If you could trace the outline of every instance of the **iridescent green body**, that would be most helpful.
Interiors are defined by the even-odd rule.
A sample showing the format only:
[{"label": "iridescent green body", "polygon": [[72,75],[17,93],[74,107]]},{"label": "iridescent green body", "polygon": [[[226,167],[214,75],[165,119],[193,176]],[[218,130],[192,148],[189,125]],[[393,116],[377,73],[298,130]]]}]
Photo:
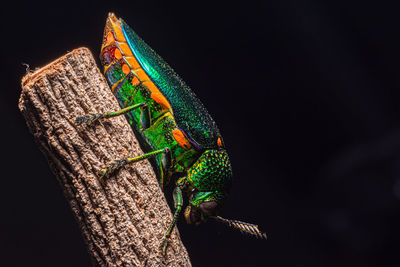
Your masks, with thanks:
[{"label": "iridescent green body", "polygon": [[100,57],[104,69],[104,73],[122,109],[121,110],[97,114],[88,114],[75,118],[76,124],[91,123],[100,119],[106,119],[125,114],[128,121],[141,140],[146,153],[135,157],[114,160],[105,168],[98,171],[101,180],[107,178],[115,171],[125,165],[148,159],[154,159],[159,177],[159,183],[163,188],[173,177],[175,186],[173,194],[175,211],[160,247],[165,252],[169,238],[176,223],[183,206],[183,194],[185,191],[190,199],[184,213],[186,222],[196,224],[211,218],[244,232],[257,237],[266,239],[266,234],[261,232],[256,225],[225,219],[217,215],[222,203],[230,188],[232,175],[231,165],[219,131],[215,123],[205,108],[190,89],[163,59],[158,55],[121,19],[117,19],[114,14],[110,13],[106,23]]},{"label": "iridescent green body", "polygon": [[128,43],[137,59],[142,67],[156,85],[161,92],[168,100],[173,110],[174,118],[178,127],[183,130],[204,149],[213,149],[218,148],[217,143],[217,139],[222,137],[214,121],[203,105],[191,90],[163,59],[154,52],[126,23],[122,21],[122,28],[127,39]]},{"label": "iridescent green body", "polygon": [[171,176],[182,177],[175,182],[179,185],[185,185],[186,189],[191,191],[190,201],[192,206],[197,207],[204,202],[216,201],[219,206],[230,188],[232,172],[228,156],[224,148],[221,135],[215,123],[203,105],[191,90],[162,58],[158,55],[123,21],[114,17],[109,17],[105,30],[102,51],[100,57],[105,69],[105,75],[121,107],[124,108],[140,104],[148,105],[150,124],[144,117],[143,109],[134,109],[125,115],[135,131],[140,134],[148,150],[153,151],[168,147],[171,152],[171,163],[166,168],[164,155],[157,156],[155,161],[159,172],[160,182],[162,186],[169,182]]}]

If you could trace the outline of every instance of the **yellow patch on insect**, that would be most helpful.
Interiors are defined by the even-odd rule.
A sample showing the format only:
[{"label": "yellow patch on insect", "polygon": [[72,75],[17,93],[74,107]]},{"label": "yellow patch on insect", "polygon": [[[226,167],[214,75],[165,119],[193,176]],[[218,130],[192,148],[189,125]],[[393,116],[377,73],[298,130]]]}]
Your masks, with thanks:
[{"label": "yellow patch on insect", "polygon": [[103,72],[105,75],[107,71],[112,65],[112,64],[108,64],[110,65],[104,66],[104,70]]},{"label": "yellow patch on insect", "polygon": [[115,41],[113,34],[111,31],[108,31],[105,37],[103,44],[104,47],[108,46],[114,43]]},{"label": "yellow patch on insect", "polygon": [[163,109],[171,110],[172,111],[171,107],[168,101],[162,94],[159,90],[154,84],[154,83],[150,81],[147,81],[143,83],[149,90],[151,93],[151,98],[157,103],[162,106]]},{"label": "yellow patch on insect", "polygon": [[217,139],[217,143],[218,147],[222,147],[223,143],[222,145],[222,141],[220,137]]},{"label": "yellow patch on insect", "polygon": [[127,75],[128,74],[129,74],[131,69],[130,68],[128,65],[129,64],[124,64],[123,63],[122,68],[123,73]]},{"label": "yellow patch on insect", "polygon": [[119,19],[116,18],[114,14],[113,14],[108,17],[108,21],[114,33],[115,39],[120,42],[126,42],[126,40],[124,36],[123,31],[121,27]]},{"label": "yellow patch on insect", "polygon": [[117,60],[118,60],[122,59],[122,55],[120,50],[117,48],[114,50],[114,55]]},{"label": "yellow patch on insect", "polygon": [[121,81],[123,79],[120,80],[114,84],[112,85],[111,89],[114,94],[117,87]]},{"label": "yellow patch on insect", "polygon": [[150,79],[147,75],[143,69],[140,68],[135,70],[134,71],[135,74],[141,82],[145,82],[150,81]]},{"label": "yellow patch on insect", "polygon": [[188,140],[181,130],[179,129],[174,129],[172,132],[174,138],[177,142],[182,148],[187,149],[191,147],[191,146]]},{"label": "yellow patch on insect", "polygon": [[128,63],[131,68],[132,69],[136,69],[140,68],[140,66],[137,60],[133,57],[124,57],[124,60]]},{"label": "yellow patch on insect", "polygon": [[133,76],[131,83],[133,86],[136,86],[140,84],[140,83],[139,79],[135,76]]},{"label": "yellow patch on insect", "polygon": [[129,46],[126,42],[117,42],[117,44],[123,55],[129,57],[133,57],[133,54]]}]

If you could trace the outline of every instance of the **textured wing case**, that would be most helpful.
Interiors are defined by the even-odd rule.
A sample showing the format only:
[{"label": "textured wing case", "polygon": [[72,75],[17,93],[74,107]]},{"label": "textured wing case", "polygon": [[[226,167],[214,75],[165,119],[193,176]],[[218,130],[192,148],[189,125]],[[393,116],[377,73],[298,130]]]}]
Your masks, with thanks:
[{"label": "textured wing case", "polygon": [[195,142],[199,144],[201,148],[212,148],[217,147],[217,141],[220,136],[219,131],[215,123],[203,105],[191,90],[184,82],[163,59],[142,40],[125,22],[121,20],[121,25],[124,34],[134,56],[140,65],[156,86],[161,93],[169,102],[173,112],[174,117],[178,127]]}]

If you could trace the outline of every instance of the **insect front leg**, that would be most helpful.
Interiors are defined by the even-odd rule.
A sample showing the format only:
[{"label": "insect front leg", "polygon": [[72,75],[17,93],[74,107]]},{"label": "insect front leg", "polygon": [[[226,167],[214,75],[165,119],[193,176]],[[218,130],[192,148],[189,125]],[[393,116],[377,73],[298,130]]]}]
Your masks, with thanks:
[{"label": "insect front leg", "polygon": [[75,118],[75,123],[78,125],[85,123],[90,124],[100,119],[105,119],[122,115],[139,108],[141,109],[141,120],[143,128],[147,128],[150,126],[151,122],[150,118],[150,114],[148,106],[146,103],[140,103],[138,104],[132,105],[115,112],[97,113],[92,114],[88,114]]},{"label": "insect front leg", "polygon": [[102,169],[97,173],[100,175],[100,179],[103,180],[108,177],[114,172],[118,169],[127,164],[129,164],[133,163],[153,157],[163,153],[165,154],[169,154],[171,150],[167,147],[162,149],[161,149],[150,152],[136,157],[128,158],[125,159],[112,161],[108,167]]},{"label": "insect front leg", "polygon": [[179,184],[175,187],[173,194],[174,203],[175,211],[173,218],[168,228],[162,241],[160,245],[160,249],[161,249],[163,254],[165,254],[171,234],[172,231],[180,214],[183,204],[182,189],[183,185]]}]

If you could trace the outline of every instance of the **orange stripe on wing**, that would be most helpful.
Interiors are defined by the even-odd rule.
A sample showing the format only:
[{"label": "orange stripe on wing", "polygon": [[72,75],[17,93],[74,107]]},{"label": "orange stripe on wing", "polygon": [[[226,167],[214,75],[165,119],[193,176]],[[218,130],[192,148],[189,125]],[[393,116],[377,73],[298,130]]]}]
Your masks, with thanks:
[{"label": "orange stripe on wing", "polygon": [[134,72],[140,81],[143,82],[150,81],[150,79],[147,75],[144,70],[140,68],[141,69],[134,70]]},{"label": "orange stripe on wing", "polygon": [[117,45],[121,51],[121,52],[124,56],[133,57],[133,54],[129,46],[126,42],[117,42],[116,41]]},{"label": "orange stripe on wing", "polygon": [[[151,93],[151,98],[157,103],[164,109],[170,110],[172,115],[172,109],[168,101],[162,94],[146,73],[141,67],[137,60],[134,56],[126,40],[122,29],[120,20],[112,13],[110,13],[107,20],[106,25],[106,29],[107,33],[105,37],[104,37],[102,49],[110,44],[115,43],[117,47],[114,52],[114,57],[119,61],[122,57],[126,63],[121,66],[123,73],[127,75],[131,70],[136,75],[132,80],[132,85],[137,85],[141,83],[147,87]],[[112,86],[113,92],[117,86],[121,81],[120,81]],[[114,64],[108,65],[110,66],[105,66],[105,72],[109,67]]]},{"label": "orange stripe on wing", "polygon": [[174,129],[172,132],[174,138],[182,148],[187,149],[191,147],[191,146],[188,140],[181,130],[179,129]]},{"label": "orange stripe on wing", "polygon": [[152,81],[143,82],[143,84],[150,90],[151,94],[151,98],[165,109],[172,111],[171,107],[167,99],[166,99]]},{"label": "orange stripe on wing", "polygon": [[113,30],[115,39],[120,42],[126,42],[126,40],[124,36],[123,31],[120,24],[121,24],[119,20],[114,14],[110,14],[108,18],[108,21]]},{"label": "orange stripe on wing", "polygon": [[140,68],[140,66],[137,60],[133,57],[128,57],[126,56],[125,55],[124,60],[130,65],[131,69],[136,69]]}]

